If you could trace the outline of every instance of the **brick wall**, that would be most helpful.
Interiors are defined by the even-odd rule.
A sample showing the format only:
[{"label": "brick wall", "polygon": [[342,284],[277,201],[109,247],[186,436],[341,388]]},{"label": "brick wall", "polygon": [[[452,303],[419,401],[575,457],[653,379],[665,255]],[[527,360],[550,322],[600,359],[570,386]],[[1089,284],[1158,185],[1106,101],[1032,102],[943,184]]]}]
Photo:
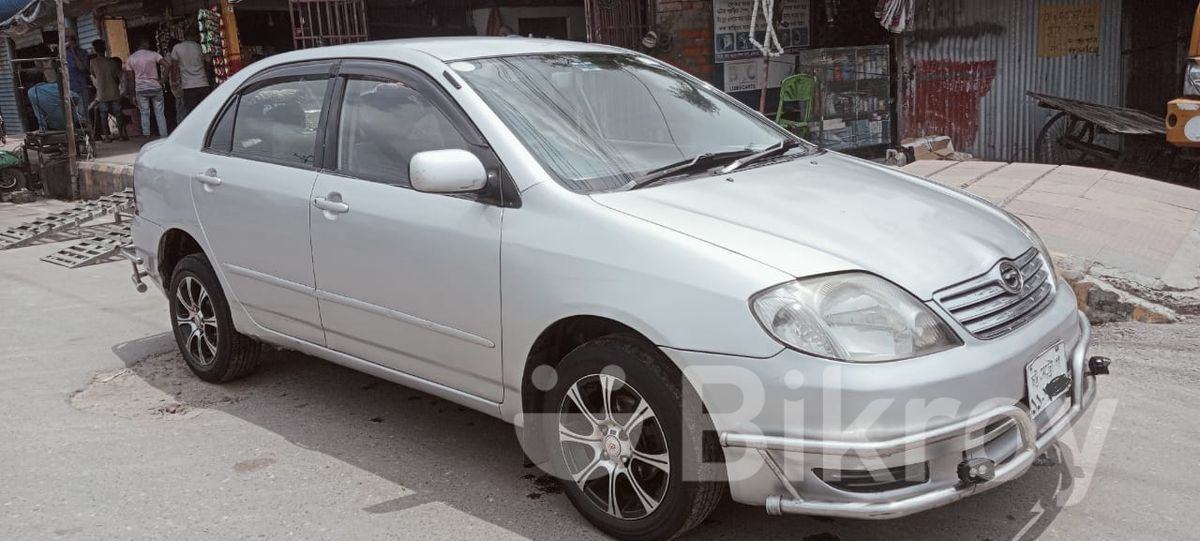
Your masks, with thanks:
[{"label": "brick wall", "polygon": [[678,67],[704,80],[712,82],[714,72],[713,23],[712,4],[711,0],[657,0],[657,20],[656,27],[659,33],[666,33],[673,38],[669,49],[655,56]]}]

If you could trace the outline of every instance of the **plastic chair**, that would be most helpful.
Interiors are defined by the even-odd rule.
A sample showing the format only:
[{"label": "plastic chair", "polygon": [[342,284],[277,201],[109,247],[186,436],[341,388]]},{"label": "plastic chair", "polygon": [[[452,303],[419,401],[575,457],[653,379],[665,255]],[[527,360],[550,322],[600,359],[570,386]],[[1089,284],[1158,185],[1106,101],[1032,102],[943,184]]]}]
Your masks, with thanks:
[{"label": "plastic chair", "polygon": [[812,120],[817,82],[816,77],[810,74],[796,74],[785,78],[781,84],[780,98],[776,116],[774,121],[785,129],[802,137],[807,137],[809,133],[809,125]]}]

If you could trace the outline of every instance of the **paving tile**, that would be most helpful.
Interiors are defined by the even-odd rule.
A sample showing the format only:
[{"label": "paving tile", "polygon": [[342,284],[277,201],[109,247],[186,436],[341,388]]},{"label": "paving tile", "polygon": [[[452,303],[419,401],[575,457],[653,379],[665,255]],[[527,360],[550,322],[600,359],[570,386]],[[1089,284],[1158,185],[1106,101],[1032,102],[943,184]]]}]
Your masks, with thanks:
[{"label": "paving tile", "polygon": [[1150,277],[1160,277],[1169,265],[1169,260],[1159,260],[1126,251],[1120,248],[1110,247],[1105,247],[1096,254],[1093,259],[1107,266],[1135,272]]},{"label": "paving tile", "polygon": [[1079,178],[1098,179],[1102,178],[1109,171],[1101,169],[1068,165],[1062,165],[1049,176],[1067,176]]},{"label": "paving tile", "polygon": [[1090,179],[1086,182],[1065,182],[1059,179],[1044,179],[1031,186],[1028,190],[1030,192],[1041,192],[1068,195],[1074,197],[1081,197],[1092,187],[1096,180]]},{"label": "paving tile", "polygon": [[943,161],[933,160],[922,160],[915,161],[903,167],[905,171],[919,176],[930,177],[939,172],[949,168],[955,167],[964,162]]},{"label": "paving tile", "polygon": [[1161,202],[1195,211],[1200,211],[1200,190],[1144,179],[1140,183],[1128,182],[1120,182],[1106,177],[1095,184],[1094,189],[1102,189],[1113,192]]},{"label": "paving tile", "polygon": [[[1070,209],[1075,207],[1079,201],[1079,197],[1066,194],[1039,191],[1031,188],[1017,197],[1015,201],[1024,201],[1029,202],[1066,209]],[[1039,182],[1035,187],[1042,185]]]},{"label": "paving tile", "polygon": [[1056,220],[1065,212],[1071,210],[1022,198],[1018,198],[1005,205],[1005,209],[1020,216],[1030,215],[1052,220]]},{"label": "paving tile", "polygon": [[948,183],[953,183],[959,186],[969,183],[973,183],[993,172],[1007,165],[1003,162],[963,162],[956,166],[942,170],[933,175],[939,182]]}]

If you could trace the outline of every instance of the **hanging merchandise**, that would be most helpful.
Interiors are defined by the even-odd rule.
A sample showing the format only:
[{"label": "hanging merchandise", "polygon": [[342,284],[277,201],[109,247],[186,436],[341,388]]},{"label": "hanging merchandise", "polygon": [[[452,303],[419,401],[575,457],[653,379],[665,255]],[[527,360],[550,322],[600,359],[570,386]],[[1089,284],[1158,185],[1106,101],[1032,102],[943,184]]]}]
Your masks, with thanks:
[{"label": "hanging merchandise", "polygon": [[155,32],[155,46],[157,51],[164,56],[168,56],[173,43],[182,39],[184,32],[182,21],[174,21],[168,16],[167,20],[159,24]]},{"label": "hanging merchandise", "polygon": [[211,58],[217,84],[222,83],[232,75],[232,71],[227,52],[226,46],[224,20],[217,6],[210,8],[201,8],[197,14],[197,26],[200,36],[200,44],[203,52]]},{"label": "hanging merchandise", "polygon": [[824,4],[826,19],[826,24],[831,27],[835,26],[835,24],[840,6],[840,0],[825,0]]},{"label": "hanging merchandise", "polygon": [[875,12],[875,16],[880,20],[880,24],[891,33],[901,33],[913,26],[913,16],[915,8],[914,4],[914,0],[879,0]]}]

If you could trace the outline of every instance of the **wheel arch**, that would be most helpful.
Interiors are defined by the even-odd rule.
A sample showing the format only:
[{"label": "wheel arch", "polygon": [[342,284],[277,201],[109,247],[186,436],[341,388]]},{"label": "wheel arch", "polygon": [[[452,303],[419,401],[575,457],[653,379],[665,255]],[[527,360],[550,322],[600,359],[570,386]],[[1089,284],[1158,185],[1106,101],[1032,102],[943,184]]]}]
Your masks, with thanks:
[{"label": "wheel arch", "polygon": [[[561,318],[548,326],[535,338],[526,356],[520,386],[521,414],[537,413],[547,393],[535,381],[534,371],[539,367],[548,366],[553,369],[574,349],[588,342],[602,337],[620,334],[630,336],[643,341],[651,347],[657,348],[654,341],[645,333],[628,324],[609,317],[593,315],[576,315]],[[528,458],[537,465],[543,462],[548,458],[541,444],[539,415],[524,415],[521,432],[524,448]],[[674,365],[670,358],[663,354],[663,362]]]},{"label": "wheel arch", "polygon": [[179,228],[171,228],[164,232],[160,238],[158,249],[158,270],[164,289],[169,287],[172,273],[175,267],[181,259],[189,255],[197,253],[207,255],[198,241],[188,232]]}]

